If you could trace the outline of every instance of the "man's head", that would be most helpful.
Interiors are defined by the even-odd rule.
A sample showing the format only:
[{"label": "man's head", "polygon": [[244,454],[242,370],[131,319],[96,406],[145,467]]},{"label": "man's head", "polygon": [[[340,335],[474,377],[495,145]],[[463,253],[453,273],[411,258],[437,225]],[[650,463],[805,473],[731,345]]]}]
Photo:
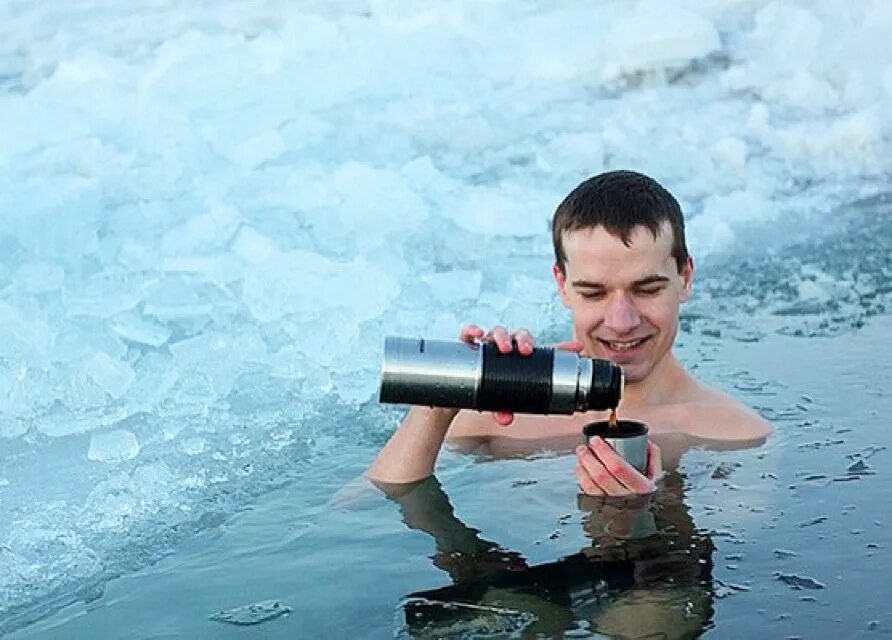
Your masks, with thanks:
[{"label": "man's head", "polygon": [[575,188],[557,208],[552,224],[555,255],[554,276],[563,302],[572,313],[575,338],[583,344],[587,355],[611,360],[621,365],[629,382],[636,382],[648,377],[670,351],[677,332],[679,305],[690,296],[693,265],[685,244],[683,215],[676,199],[653,179],[631,171],[615,171],[593,177]]},{"label": "man's head", "polygon": [[563,233],[599,226],[628,246],[632,231],[637,227],[645,227],[656,239],[664,223],[668,223],[672,234],[672,257],[676,260],[677,268],[681,272],[689,258],[685,240],[683,215],[677,200],[661,185],[650,177],[629,170],[619,170],[599,174],[583,182],[570,192],[558,207],[552,221],[552,238],[557,266],[563,270],[567,259],[564,247]]}]

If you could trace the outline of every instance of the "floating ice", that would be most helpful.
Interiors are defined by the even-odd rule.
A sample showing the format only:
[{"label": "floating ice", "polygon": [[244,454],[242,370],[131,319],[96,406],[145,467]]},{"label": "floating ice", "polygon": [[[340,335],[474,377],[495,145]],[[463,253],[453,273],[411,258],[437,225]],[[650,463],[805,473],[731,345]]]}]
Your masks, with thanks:
[{"label": "floating ice", "polygon": [[115,359],[103,352],[97,352],[86,358],[81,365],[84,372],[100,388],[113,398],[118,399],[123,396],[134,382],[136,375],[132,367],[128,364]]},{"label": "floating ice", "polygon": [[87,456],[90,460],[106,462],[115,462],[133,459],[139,454],[140,446],[136,437],[132,432],[124,430],[115,430],[107,432],[97,433],[92,435]]},{"label": "floating ice", "polygon": [[210,616],[211,620],[242,626],[259,624],[273,619],[290,612],[292,608],[277,600],[265,600],[251,604],[220,611]]},{"label": "floating ice", "polygon": [[14,283],[24,291],[33,294],[51,293],[60,289],[64,281],[64,270],[57,265],[36,262],[22,265],[14,275]]},{"label": "floating ice", "polygon": [[482,186],[468,189],[465,194],[453,203],[447,202],[445,212],[449,219],[464,228],[481,234],[503,236],[539,236],[547,231],[548,220],[555,203],[543,194],[531,192],[517,185],[505,184],[498,187]]},{"label": "floating ice", "polygon": [[698,14],[671,3],[651,1],[639,2],[632,14],[621,18],[611,27],[606,36],[605,49],[610,52],[602,74],[607,80],[633,72],[675,68],[718,51],[721,44],[718,30],[709,20]]},{"label": "floating ice", "polygon": [[116,318],[112,324],[112,328],[124,339],[134,343],[155,347],[159,347],[166,343],[170,337],[171,331],[163,326],[134,315],[123,315]]},{"label": "floating ice", "polygon": [[482,282],[482,273],[478,271],[458,270],[428,274],[422,277],[424,281],[429,287],[438,305],[447,305],[466,300],[474,300],[479,296]]},{"label": "floating ice", "polygon": [[786,574],[779,572],[775,572],[775,578],[780,581],[788,585],[793,589],[797,590],[804,589],[815,590],[824,589],[826,585],[812,578],[804,576],[800,576],[793,574]]},{"label": "floating ice", "polygon": [[388,275],[361,258],[345,262],[337,262],[319,254],[303,251],[293,251],[276,254],[247,269],[244,287],[245,301],[253,317],[260,322],[275,321],[289,315],[322,317],[336,310],[347,310],[359,322],[380,316],[398,291],[398,285]]},{"label": "floating ice", "polygon": [[63,300],[69,315],[106,318],[132,309],[144,298],[153,279],[138,273],[131,273],[118,269],[111,269],[98,273],[79,283],[68,281],[63,292]]}]

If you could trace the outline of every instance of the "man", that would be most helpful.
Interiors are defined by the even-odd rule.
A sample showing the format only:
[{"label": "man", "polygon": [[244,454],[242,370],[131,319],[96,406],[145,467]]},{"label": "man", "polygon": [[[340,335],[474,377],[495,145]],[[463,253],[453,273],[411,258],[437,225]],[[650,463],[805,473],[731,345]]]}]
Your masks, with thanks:
[{"label": "man", "polygon": [[[574,339],[557,346],[591,357],[610,360],[622,366],[627,383],[619,410],[623,418],[643,421],[650,426],[652,439],[666,443],[678,453],[693,441],[711,442],[721,446],[746,446],[762,442],[771,430],[767,423],[741,403],[697,380],[681,366],[671,350],[678,330],[680,304],[690,298],[694,266],[686,247],[682,212],[676,199],[652,178],[630,171],[613,171],[590,178],[573,190],[557,208],[552,224],[555,259],[553,275],[563,304],[571,311]],[[606,417],[600,412],[588,412],[567,417],[478,413],[439,408],[413,407],[367,472],[370,479],[379,483],[409,483],[431,476],[441,446],[446,439],[466,445],[486,445],[491,451],[532,450],[543,440],[566,436],[578,439],[583,424]],[[580,487],[585,494],[619,496],[651,493],[662,471],[663,455],[659,447],[650,443],[648,471],[643,475],[626,463],[603,440],[597,439],[592,445],[576,447],[577,463],[575,472]],[[486,332],[473,324],[463,328],[459,337],[465,341],[493,340],[504,354],[515,348],[527,356],[535,346],[533,336],[523,329],[512,333],[500,326]]]}]

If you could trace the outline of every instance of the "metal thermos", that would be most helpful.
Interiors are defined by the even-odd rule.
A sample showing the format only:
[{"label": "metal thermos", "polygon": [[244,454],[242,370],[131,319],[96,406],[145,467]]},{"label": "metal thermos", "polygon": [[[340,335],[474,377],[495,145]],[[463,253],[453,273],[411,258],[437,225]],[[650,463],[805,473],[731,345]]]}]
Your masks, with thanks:
[{"label": "metal thermos", "polygon": [[535,348],[530,356],[516,352],[501,354],[494,343],[486,342],[478,344],[397,337],[387,337],[385,341],[379,401],[386,403],[419,405],[534,414],[562,414],[615,408],[620,402],[624,381],[621,369],[610,361],[581,357],[574,353],[541,347]]}]

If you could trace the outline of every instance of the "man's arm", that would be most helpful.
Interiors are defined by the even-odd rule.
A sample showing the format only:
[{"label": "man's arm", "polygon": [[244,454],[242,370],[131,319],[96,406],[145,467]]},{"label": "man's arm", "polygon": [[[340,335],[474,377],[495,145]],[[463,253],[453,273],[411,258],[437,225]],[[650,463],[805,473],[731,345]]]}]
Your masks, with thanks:
[{"label": "man's arm", "polygon": [[[376,458],[366,475],[374,482],[394,484],[416,482],[431,475],[446,435],[459,413],[458,409],[426,407],[412,407],[397,430]],[[475,343],[485,338],[492,339],[501,353],[511,353],[515,346],[512,340],[516,341],[518,351],[527,356],[533,352],[534,344],[532,336],[523,329],[511,335],[504,327],[496,327],[488,334],[476,325],[465,325],[460,332],[460,340],[467,343]],[[449,435],[455,438],[475,437],[479,435],[474,428],[468,429],[469,424],[474,421],[460,419]],[[492,415],[497,424],[507,425],[514,421],[511,413],[497,412]]]},{"label": "man's arm", "polygon": [[412,407],[399,427],[378,455],[366,474],[372,481],[395,484],[416,482],[424,479],[431,475],[447,432],[458,413],[458,409],[419,407]]}]

